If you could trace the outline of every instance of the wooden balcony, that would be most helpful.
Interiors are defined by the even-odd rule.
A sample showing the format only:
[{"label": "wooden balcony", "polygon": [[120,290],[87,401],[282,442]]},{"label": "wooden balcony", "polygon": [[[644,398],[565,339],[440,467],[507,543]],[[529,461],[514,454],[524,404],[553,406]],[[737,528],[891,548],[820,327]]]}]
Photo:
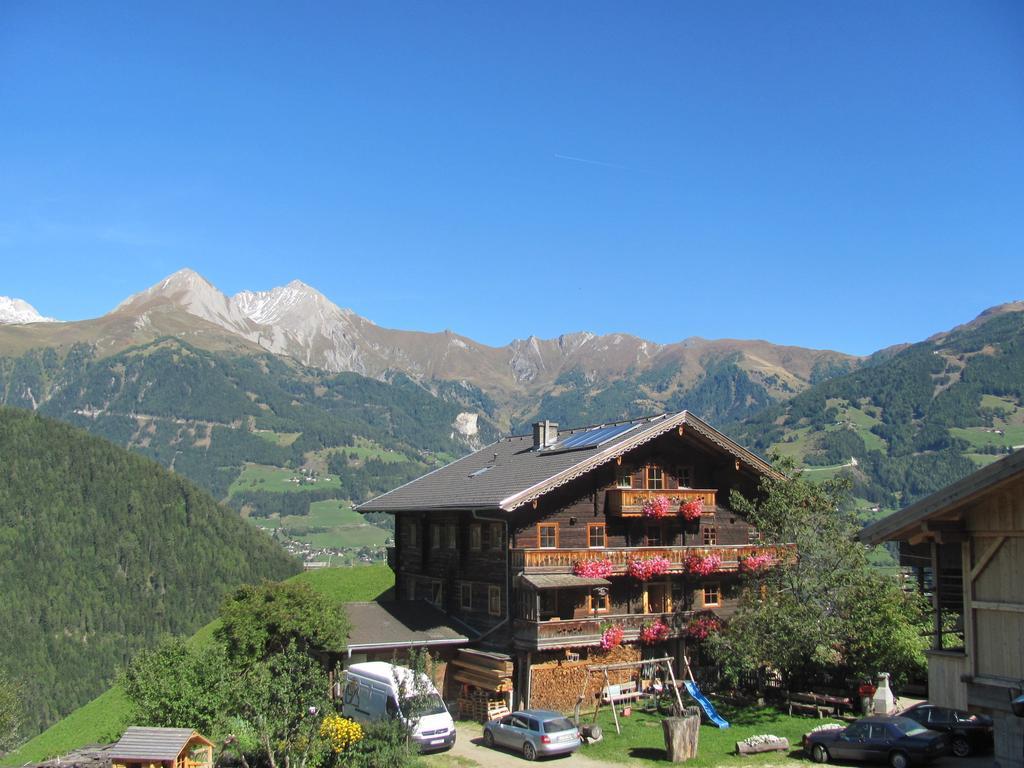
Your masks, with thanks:
[{"label": "wooden balcony", "polygon": [[679,508],[681,504],[690,502],[698,499],[702,500],[706,511],[713,512],[716,505],[716,489],[685,489],[654,491],[648,490],[619,489],[606,490],[606,513],[627,517],[639,517],[643,514],[642,509],[643,505],[647,500],[662,497],[668,498],[671,504],[670,518],[680,516]]},{"label": "wooden balcony", "polygon": [[602,635],[601,625],[605,623],[620,624],[624,629],[624,642],[638,641],[640,630],[644,625],[660,619],[670,628],[670,637],[680,637],[684,635],[687,627],[694,614],[690,611],[669,613],[629,614],[600,614],[592,618],[565,620],[534,621],[516,618],[513,623],[513,636],[516,647],[533,650],[592,645],[598,645]]},{"label": "wooden balcony", "polygon": [[529,549],[523,548],[510,550],[513,573],[571,573],[575,563],[586,560],[607,559],[613,563],[615,575],[625,573],[630,559],[661,556],[669,560],[671,564],[670,573],[684,573],[686,559],[692,555],[716,555],[721,559],[720,572],[736,572],[741,559],[757,553],[768,553],[779,559],[789,558],[795,550],[795,545],[768,546],[756,545],[736,545],[732,546],[718,546],[636,547],[593,549]]}]

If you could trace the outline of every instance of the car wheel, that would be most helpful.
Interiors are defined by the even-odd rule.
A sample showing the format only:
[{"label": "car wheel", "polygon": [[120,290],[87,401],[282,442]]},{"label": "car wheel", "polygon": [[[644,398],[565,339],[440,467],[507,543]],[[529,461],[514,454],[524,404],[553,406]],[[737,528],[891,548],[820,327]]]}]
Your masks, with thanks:
[{"label": "car wheel", "polygon": [[908,756],[902,752],[895,752],[890,755],[889,762],[891,768],[907,768],[910,764]]},{"label": "car wheel", "polygon": [[489,730],[484,730],[483,737],[483,742],[486,747],[490,748],[494,748],[495,744],[493,733]]},{"label": "car wheel", "polygon": [[968,741],[964,736],[953,736],[951,743],[952,753],[958,757],[966,757],[970,755],[972,750]]},{"label": "car wheel", "polygon": [[817,763],[826,763],[829,759],[828,751],[821,744],[815,744],[812,749],[811,756],[813,761]]},{"label": "car wheel", "polygon": [[534,761],[537,756],[536,750],[534,746],[531,742],[528,741],[524,743],[523,750],[523,755],[526,760],[530,761]]}]

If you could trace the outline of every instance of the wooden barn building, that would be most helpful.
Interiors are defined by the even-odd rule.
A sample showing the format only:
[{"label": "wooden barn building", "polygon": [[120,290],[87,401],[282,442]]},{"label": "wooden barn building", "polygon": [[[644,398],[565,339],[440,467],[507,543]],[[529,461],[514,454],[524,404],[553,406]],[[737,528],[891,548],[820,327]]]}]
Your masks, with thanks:
[{"label": "wooden barn building", "polygon": [[932,649],[928,654],[929,701],[938,705],[992,715],[995,726],[995,758],[1000,768],[1024,768],[1024,717],[1014,715],[1010,702],[1024,690],[1024,450],[992,464],[918,502],[864,529],[860,538],[870,544],[899,540],[902,563],[915,569],[925,591],[931,594],[935,617]]},{"label": "wooden barn building", "polygon": [[126,729],[120,740],[110,748],[108,754],[112,768],[213,768],[213,743],[192,729],[183,728],[138,727],[133,726]]},{"label": "wooden barn building", "polygon": [[764,476],[778,476],[770,465],[686,411],[612,424],[561,430],[551,422],[535,423],[532,434],[506,438],[357,507],[359,512],[391,512],[396,518],[395,546],[389,554],[398,600],[430,603],[450,619],[453,635],[464,635],[467,646],[510,657],[517,704],[565,709],[567,704],[533,686],[539,670],[601,658],[609,629],[623,638],[614,658],[641,658],[641,654],[682,656],[684,651],[699,662],[699,636],[709,619],[728,617],[737,607],[741,568],[782,551],[762,545],[759,533],[727,502],[733,489],[752,498]]}]

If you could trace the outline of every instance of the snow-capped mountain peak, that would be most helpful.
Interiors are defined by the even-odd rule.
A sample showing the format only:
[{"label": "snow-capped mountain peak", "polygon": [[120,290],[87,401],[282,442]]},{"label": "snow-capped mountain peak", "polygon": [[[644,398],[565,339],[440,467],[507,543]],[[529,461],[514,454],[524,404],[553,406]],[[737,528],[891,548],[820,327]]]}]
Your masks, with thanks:
[{"label": "snow-capped mountain peak", "polygon": [[30,304],[22,299],[0,296],[0,324],[21,324],[45,322],[50,323],[59,321],[53,318],[43,316]]}]

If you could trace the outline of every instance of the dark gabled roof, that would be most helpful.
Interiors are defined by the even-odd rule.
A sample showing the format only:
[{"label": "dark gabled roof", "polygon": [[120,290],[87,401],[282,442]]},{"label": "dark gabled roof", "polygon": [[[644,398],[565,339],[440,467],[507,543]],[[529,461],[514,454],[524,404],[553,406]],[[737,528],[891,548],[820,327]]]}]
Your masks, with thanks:
[{"label": "dark gabled roof", "polygon": [[192,729],[182,728],[138,727],[133,726],[126,729],[120,740],[110,749],[109,755],[112,760],[139,761],[174,761],[192,738],[201,738],[207,745],[213,744]]},{"label": "dark gabled roof", "polygon": [[[690,429],[761,474],[782,478],[767,462],[743,448],[692,414],[683,411],[619,423],[630,424],[634,427],[596,446],[576,450],[534,449],[532,435],[503,438],[480,450],[356,507],[359,512],[385,512],[454,509],[492,510],[509,512],[582,475],[623,455],[633,449],[679,427]],[[595,428],[586,427],[558,431],[560,443],[572,436]]]},{"label": "dark gabled roof", "polygon": [[953,515],[961,508],[974,501],[982,494],[993,490],[998,486],[1024,475],[1024,451],[1018,451],[977,471],[917,502],[866,527],[859,534],[860,539],[869,544],[879,544],[885,541],[903,539],[928,520]]},{"label": "dark gabled roof", "polygon": [[430,646],[468,643],[471,632],[466,628],[457,625],[456,620],[432,604],[422,600],[410,601],[364,602],[345,603],[345,610],[351,625],[348,641],[348,650],[353,651],[418,646]]}]

